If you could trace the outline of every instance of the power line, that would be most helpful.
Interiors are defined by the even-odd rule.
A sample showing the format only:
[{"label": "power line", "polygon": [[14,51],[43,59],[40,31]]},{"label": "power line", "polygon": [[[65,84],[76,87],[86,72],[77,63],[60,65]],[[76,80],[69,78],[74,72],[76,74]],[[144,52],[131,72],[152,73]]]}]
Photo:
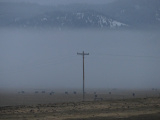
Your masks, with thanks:
[{"label": "power line", "polygon": [[120,57],[126,57],[139,58],[147,58],[160,59],[160,56],[155,56],[145,55],[147,56],[143,55],[127,55],[123,54],[125,55],[117,54],[92,54],[95,55],[97,56],[95,57],[99,56],[103,56],[101,57],[106,56]]}]

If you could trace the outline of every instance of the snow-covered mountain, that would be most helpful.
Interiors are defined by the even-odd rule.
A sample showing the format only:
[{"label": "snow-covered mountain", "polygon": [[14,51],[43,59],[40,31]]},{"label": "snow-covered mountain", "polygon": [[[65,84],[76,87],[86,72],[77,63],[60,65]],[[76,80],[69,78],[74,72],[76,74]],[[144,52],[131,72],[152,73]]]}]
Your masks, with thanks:
[{"label": "snow-covered mountain", "polygon": [[54,6],[42,5],[30,3],[25,3],[19,2],[21,3],[9,2],[0,2],[0,27],[6,27],[10,26],[19,27],[56,27],[60,28],[64,27],[75,28],[108,28],[135,27],[152,25],[156,26],[160,26],[160,1],[156,0],[119,0],[106,4],[99,4],[95,5],[87,4],[76,4],[66,5]]},{"label": "snow-covered mountain", "polygon": [[149,26],[159,26],[160,24],[160,0],[117,0],[116,2],[105,5],[99,9],[99,11],[110,16],[118,21],[120,21],[124,23],[131,25],[129,26],[137,27],[142,26],[140,27]]},{"label": "snow-covered mountain", "polygon": [[27,19],[23,20],[25,19],[16,18],[14,19],[13,24],[17,26],[22,26],[22,27],[30,26],[39,27],[37,26],[58,27],[63,27],[80,28],[107,28],[124,27],[128,26],[126,24],[119,22],[110,18],[105,15],[98,13],[92,12],[94,11],[78,12],[61,12],[57,11],[59,12],[55,12],[45,13],[45,14],[34,17]]}]

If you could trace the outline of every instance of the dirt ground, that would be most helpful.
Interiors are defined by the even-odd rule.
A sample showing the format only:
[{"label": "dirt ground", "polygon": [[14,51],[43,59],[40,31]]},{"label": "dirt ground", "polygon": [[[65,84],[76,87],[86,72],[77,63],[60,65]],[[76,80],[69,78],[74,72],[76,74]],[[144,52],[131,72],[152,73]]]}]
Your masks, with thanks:
[{"label": "dirt ground", "polygon": [[48,104],[28,105],[8,106],[0,107],[0,120],[160,120],[160,98],[156,97],[151,97],[153,98],[135,98],[115,100],[105,100],[77,102],[70,102],[56,103]]}]

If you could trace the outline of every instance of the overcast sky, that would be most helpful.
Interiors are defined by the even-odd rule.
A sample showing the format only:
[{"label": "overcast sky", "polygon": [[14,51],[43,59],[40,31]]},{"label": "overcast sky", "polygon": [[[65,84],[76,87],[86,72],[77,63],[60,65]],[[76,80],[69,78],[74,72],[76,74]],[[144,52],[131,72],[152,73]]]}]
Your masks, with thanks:
[{"label": "overcast sky", "polygon": [[115,0],[0,0],[3,1],[18,2],[23,2],[21,1],[28,2],[37,3],[41,4],[54,5],[63,4],[78,3],[82,3],[97,4],[103,4],[114,1]]}]

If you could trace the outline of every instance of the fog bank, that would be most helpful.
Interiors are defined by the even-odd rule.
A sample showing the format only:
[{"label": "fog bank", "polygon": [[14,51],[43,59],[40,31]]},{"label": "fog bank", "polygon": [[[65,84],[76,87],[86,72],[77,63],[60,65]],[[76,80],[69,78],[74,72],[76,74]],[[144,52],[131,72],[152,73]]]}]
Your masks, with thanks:
[{"label": "fog bank", "polygon": [[62,30],[57,30],[47,29],[43,30],[25,29],[1,29],[0,32],[1,39],[0,44],[0,88],[82,88],[82,56],[77,55],[77,52],[85,52],[90,54],[85,57],[85,87],[88,88],[159,88],[160,68],[160,40],[159,42],[160,35],[158,31],[132,30]]}]

